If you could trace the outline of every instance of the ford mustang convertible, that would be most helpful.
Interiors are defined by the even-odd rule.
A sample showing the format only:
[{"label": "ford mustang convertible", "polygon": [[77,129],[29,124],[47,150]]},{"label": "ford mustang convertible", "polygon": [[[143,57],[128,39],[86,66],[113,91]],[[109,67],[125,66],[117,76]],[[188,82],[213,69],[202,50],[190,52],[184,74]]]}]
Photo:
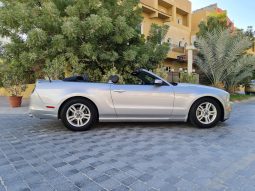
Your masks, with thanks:
[{"label": "ford mustang convertible", "polygon": [[179,83],[170,83],[151,72],[144,69],[139,69],[130,74],[131,81],[124,84],[118,84],[119,77],[115,75],[111,76],[108,83],[97,83],[91,82],[85,77],[80,76],[68,78],[63,80],[50,81],[46,80],[38,80],[34,91],[31,96],[30,111],[32,116],[40,118],[53,118],[61,120],[66,127],[71,130],[76,131],[89,130],[96,122],[147,122],[168,121],[189,122],[200,128],[208,128],[213,127],[220,121],[224,121],[229,118],[231,110],[230,94],[220,89],[205,86]]}]

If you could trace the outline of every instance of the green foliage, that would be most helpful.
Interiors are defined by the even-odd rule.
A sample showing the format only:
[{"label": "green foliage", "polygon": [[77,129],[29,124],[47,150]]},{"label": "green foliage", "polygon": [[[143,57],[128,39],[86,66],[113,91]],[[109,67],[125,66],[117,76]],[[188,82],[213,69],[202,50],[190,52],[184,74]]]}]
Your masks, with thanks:
[{"label": "green foliage", "polygon": [[[154,69],[166,56],[170,46],[166,43],[162,43],[168,28],[165,26],[160,27],[156,25],[152,26],[149,37],[146,40],[137,28],[142,20],[138,0],[75,0],[49,0],[45,1],[23,0],[12,1],[8,0],[0,0],[4,3],[0,10],[0,35],[11,38],[11,43],[4,46],[4,57],[8,63],[14,62],[22,64],[22,67],[29,71],[36,73],[38,78],[47,75],[52,75],[52,78],[61,77],[64,69],[66,74],[82,74],[86,72],[95,80],[100,80],[114,65],[119,74],[124,78],[127,73],[138,67],[144,67],[148,69]],[[60,71],[53,71],[54,68]]]},{"label": "green foliage", "polygon": [[154,73],[159,76],[166,80],[168,80],[168,73],[163,66],[164,65],[160,65],[155,69],[153,71]]},{"label": "green foliage", "polygon": [[25,73],[21,70],[16,67],[10,67],[12,68],[2,69],[2,71],[1,71],[3,76],[2,77],[2,83],[4,88],[6,88],[6,89],[11,96],[22,96],[22,94],[26,89],[26,83],[24,79],[24,77]]},{"label": "green foliage", "polygon": [[227,14],[225,13],[218,14],[218,13],[216,14],[211,14],[211,15],[207,17],[207,21],[202,21],[199,25],[199,32],[197,34],[198,38],[199,37],[206,35],[207,32],[213,32],[215,30],[224,30],[230,27],[227,22]]},{"label": "green foliage", "polygon": [[233,71],[226,77],[225,82],[226,89],[230,92],[234,92],[237,85],[244,84],[250,81],[253,75],[253,73],[255,70],[255,57],[250,55],[246,55],[237,62],[239,63],[236,63],[235,70]]},{"label": "green foliage", "polygon": [[3,87],[3,81],[4,69],[4,65],[2,60],[0,58],[0,88]]},{"label": "green foliage", "polygon": [[181,72],[180,75],[180,82],[183,83],[187,83],[198,84],[199,82],[199,76],[196,74],[189,74],[186,72]]},{"label": "green foliage", "polygon": [[119,78],[119,82],[117,83],[122,84],[124,84],[124,80],[122,76],[119,74],[117,69],[115,69],[117,68],[113,66],[105,75],[104,74],[101,80],[103,83],[108,83],[109,79],[110,76],[113,75],[117,75]]},{"label": "green foliage", "polygon": [[198,38],[196,45],[199,51],[199,53],[196,59],[196,63],[202,71],[203,71],[214,86],[224,83],[227,89],[240,83],[244,80],[251,75],[254,70],[255,57],[250,55],[246,55],[246,51],[251,47],[252,42],[247,36],[241,35],[238,33],[230,33],[229,30],[215,30],[211,32],[207,32],[204,36]]},{"label": "green foliage", "polygon": [[246,30],[245,32],[244,30],[244,34],[249,37],[250,37],[250,39],[254,41],[255,39],[255,32],[253,28],[253,26],[248,26]]},{"label": "green foliage", "polygon": [[65,58],[61,57],[59,57],[55,58],[53,61],[47,60],[46,61],[46,65],[44,69],[44,71],[46,75],[49,80],[56,80],[64,77],[65,63]]},{"label": "green foliage", "polygon": [[[3,49],[4,51],[2,43],[0,40],[0,60],[3,54]],[[1,60],[0,62],[1,64]]]}]

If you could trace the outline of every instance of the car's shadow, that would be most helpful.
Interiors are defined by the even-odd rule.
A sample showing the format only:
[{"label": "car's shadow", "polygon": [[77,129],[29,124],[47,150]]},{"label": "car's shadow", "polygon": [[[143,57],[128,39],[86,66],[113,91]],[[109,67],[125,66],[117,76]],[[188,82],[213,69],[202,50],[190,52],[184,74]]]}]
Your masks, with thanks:
[{"label": "car's shadow", "polygon": [[[216,127],[208,129],[201,129],[190,124],[191,123],[177,122],[100,122],[102,123],[98,123],[91,129],[88,131],[98,131],[105,130],[110,129],[108,130],[115,129],[115,130],[122,129],[127,129],[132,131],[132,129],[152,129],[156,130],[163,129],[179,129],[198,130],[208,130],[212,131],[221,128],[229,127],[230,126],[226,123],[219,123]],[[64,126],[61,121],[54,120],[32,119],[38,121],[35,124],[40,127],[41,131],[43,129],[50,131],[71,131],[64,127]]]}]

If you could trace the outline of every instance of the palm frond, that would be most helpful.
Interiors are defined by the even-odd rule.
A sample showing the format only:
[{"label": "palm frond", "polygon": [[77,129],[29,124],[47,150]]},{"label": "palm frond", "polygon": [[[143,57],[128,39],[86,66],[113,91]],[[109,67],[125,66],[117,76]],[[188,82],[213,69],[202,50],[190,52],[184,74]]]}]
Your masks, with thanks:
[{"label": "palm frond", "polygon": [[[252,70],[248,68],[255,64],[255,56],[248,56],[244,54],[250,47],[251,43],[250,39],[242,35],[231,33],[227,30],[219,30],[221,29],[210,32],[208,32],[202,37],[198,38],[196,45],[197,49],[199,50],[199,54],[196,58],[196,63],[198,66],[206,75],[214,85],[221,82],[226,81],[233,83],[238,83],[245,78],[249,76]],[[236,80],[228,80],[234,78]]]}]

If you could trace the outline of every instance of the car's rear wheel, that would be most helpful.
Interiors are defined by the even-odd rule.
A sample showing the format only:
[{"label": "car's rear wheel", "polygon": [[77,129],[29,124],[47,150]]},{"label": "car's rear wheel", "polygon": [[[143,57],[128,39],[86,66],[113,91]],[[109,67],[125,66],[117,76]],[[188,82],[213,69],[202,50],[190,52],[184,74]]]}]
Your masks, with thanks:
[{"label": "car's rear wheel", "polygon": [[192,124],[200,128],[209,128],[213,127],[220,121],[222,113],[220,105],[216,100],[209,98],[204,98],[200,99],[193,104],[190,111],[189,119]]},{"label": "car's rear wheel", "polygon": [[92,127],[94,126],[97,121],[97,110],[93,103],[92,103],[88,100],[80,98],[76,98],[67,102],[63,107],[60,114],[63,124],[69,129],[73,131],[84,131],[88,130]]}]

